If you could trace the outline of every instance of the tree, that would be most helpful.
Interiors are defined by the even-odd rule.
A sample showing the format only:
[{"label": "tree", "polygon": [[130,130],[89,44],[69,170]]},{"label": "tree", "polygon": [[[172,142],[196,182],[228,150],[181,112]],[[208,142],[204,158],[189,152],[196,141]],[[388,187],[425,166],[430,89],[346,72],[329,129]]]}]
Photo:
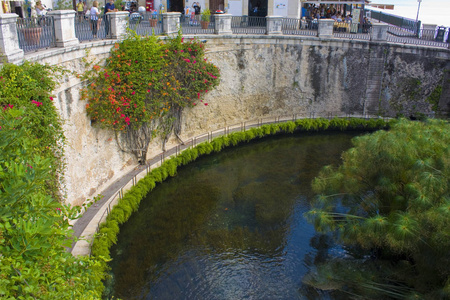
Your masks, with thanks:
[{"label": "tree", "polygon": [[135,34],[130,34],[123,42],[116,44],[105,66],[93,65],[94,74],[87,74],[90,81],[82,96],[90,102],[86,106],[86,110],[91,119],[97,122],[101,128],[112,129],[118,133],[117,141],[123,150],[133,153],[141,164],[145,164],[148,145],[153,138],[158,136],[162,137],[164,150],[165,144],[173,130],[178,135],[181,130],[181,122],[182,110],[186,107],[192,107],[200,103],[207,104],[200,98],[219,83],[219,71],[217,67],[207,61],[204,57],[204,44],[194,40],[187,42],[180,35],[165,42],[153,36],[143,38]]},{"label": "tree", "polygon": [[[389,296],[413,294],[436,299],[450,297],[450,194],[449,190],[450,162],[450,126],[446,121],[429,120],[425,122],[413,122],[401,120],[388,131],[379,131],[373,134],[359,137],[354,140],[354,147],[343,154],[343,163],[338,168],[327,166],[313,182],[313,190],[319,194],[313,204],[313,208],[306,214],[317,230],[324,232],[333,231],[344,244],[368,250],[381,266],[384,261],[388,260],[397,272],[377,277],[379,282],[366,285],[374,291],[383,292]],[[408,289],[397,290],[400,285]]]}]

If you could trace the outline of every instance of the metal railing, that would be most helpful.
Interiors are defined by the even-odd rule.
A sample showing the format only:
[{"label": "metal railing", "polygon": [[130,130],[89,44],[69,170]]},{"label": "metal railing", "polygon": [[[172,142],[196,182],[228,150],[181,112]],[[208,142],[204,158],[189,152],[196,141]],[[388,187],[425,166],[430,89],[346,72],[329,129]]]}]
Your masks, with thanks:
[{"label": "metal railing", "polygon": [[139,13],[134,13],[129,15],[128,22],[128,27],[133,30],[139,35],[143,36],[154,35],[161,35],[163,32],[163,20],[162,15],[158,14],[153,14],[149,12],[143,12]]},{"label": "metal railing", "polygon": [[[26,52],[36,51],[43,48],[55,47],[54,18],[46,17],[18,19],[16,24],[19,40],[19,47]],[[446,48],[449,48],[449,28],[439,27],[435,30],[421,29],[417,31],[389,24],[387,42]],[[102,15],[95,21],[90,20],[89,17],[75,18],[75,33],[79,41],[87,41],[98,39],[111,38],[111,31],[110,16]],[[154,15],[147,12],[143,13],[132,13],[128,18],[128,26],[141,36],[150,35],[163,35],[163,19],[161,15]],[[231,30],[233,34],[245,34],[264,35],[267,30],[266,25],[267,19],[263,17],[243,16],[231,16]],[[295,36],[318,36],[318,22],[292,18],[282,18],[282,34]],[[371,40],[371,25],[361,25],[341,22],[334,25],[333,37],[354,40]],[[180,15],[180,22],[182,34],[214,34],[215,16],[211,15],[209,24],[203,28],[200,15],[190,16]],[[408,23],[407,28],[413,26]]]},{"label": "metal railing", "polygon": [[[388,34],[387,41],[395,43],[410,44],[426,46],[447,48],[449,40],[448,38],[449,32],[449,28],[439,28],[434,30],[426,29],[421,29],[418,34],[412,34],[397,27],[393,26],[388,26]],[[443,32],[439,32],[439,30],[444,30]]]},{"label": "metal railing", "polygon": [[106,15],[100,15],[97,20],[91,20],[88,16],[80,20],[79,18],[75,18],[75,34],[79,41],[88,41],[96,39],[101,39],[110,38],[110,18]]},{"label": "metal railing", "polygon": [[420,21],[416,21],[408,18],[404,18],[399,16],[388,14],[378,11],[371,10],[367,10],[365,11],[370,11],[371,17],[371,19],[390,24],[398,28],[408,31],[413,34],[417,35],[421,27],[421,23]]},{"label": "metal railing", "polygon": [[22,18],[18,18],[16,24],[18,35],[19,46],[25,53],[41,49],[48,48],[56,46],[55,37],[54,25],[54,21],[53,17],[49,16],[42,16],[40,17]]},{"label": "metal railing", "polygon": [[369,24],[363,24],[340,22],[335,22],[333,29],[333,36],[339,38],[363,40],[371,40],[372,26]]},{"label": "metal railing", "polygon": [[305,20],[293,18],[283,18],[282,21],[282,33],[288,35],[298,35],[313,36],[317,36],[318,34],[318,23],[310,20]]},{"label": "metal railing", "polygon": [[[250,121],[242,122],[219,129],[210,131],[196,136],[161,153],[148,160],[146,165],[137,173],[132,175],[131,179],[119,188],[112,197],[108,199],[102,204],[105,208],[101,216],[96,225],[95,233],[90,242],[90,250],[94,240],[95,236],[99,231],[101,225],[106,219],[109,214],[118,201],[122,199],[126,190],[136,185],[139,180],[138,177],[143,177],[151,172],[152,168],[156,168],[167,159],[181,154],[183,150],[194,147],[203,142],[210,142],[215,138],[235,132],[245,131],[252,128],[258,128],[264,125],[291,121],[295,121],[299,119],[307,119],[324,118],[328,119],[339,118],[353,118],[376,119],[380,118],[387,119],[391,117],[380,117],[376,112],[372,112],[364,114],[351,114],[343,112],[318,112],[313,111],[309,112],[294,114],[285,116],[265,117]],[[142,174],[145,170],[146,174]]]},{"label": "metal railing", "polygon": [[215,15],[211,15],[209,23],[201,21],[201,15],[188,16],[182,15],[180,17],[180,24],[182,31],[183,34],[214,34],[215,19]]},{"label": "metal railing", "polygon": [[266,34],[266,17],[244,16],[232,16],[231,23],[231,29],[233,34]]}]

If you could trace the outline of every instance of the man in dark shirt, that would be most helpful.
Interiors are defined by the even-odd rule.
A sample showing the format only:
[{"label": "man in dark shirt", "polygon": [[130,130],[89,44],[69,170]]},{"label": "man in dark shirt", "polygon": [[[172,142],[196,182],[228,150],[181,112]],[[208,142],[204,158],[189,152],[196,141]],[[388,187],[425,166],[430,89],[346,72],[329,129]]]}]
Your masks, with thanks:
[{"label": "man in dark shirt", "polygon": [[109,0],[109,2],[105,4],[105,32],[107,36],[109,33],[110,23],[110,19],[106,14],[106,13],[110,12],[114,12],[118,10],[116,8],[115,10],[114,1],[115,0]]}]

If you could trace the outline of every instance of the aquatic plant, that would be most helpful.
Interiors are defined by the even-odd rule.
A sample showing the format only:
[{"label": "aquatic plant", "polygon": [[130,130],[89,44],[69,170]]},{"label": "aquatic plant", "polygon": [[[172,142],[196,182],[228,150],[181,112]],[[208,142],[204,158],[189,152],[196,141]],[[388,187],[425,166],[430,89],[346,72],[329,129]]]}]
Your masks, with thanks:
[{"label": "aquatic plant", "polygon": [[[343,154],[343,163],[340,167],[327,166],[313,182],[313,188],[318,194],[312,208],[306,215],[318,231],[335,231],[339,240],[348,245],[362,248],[379,262],[390,261],[392,269],[387,275],[373,269],[371,282],[360,280],[358,289],[348,289],[348,278],[343,278],[339,272],[324,272],[329,280],[334,281],[341,289],[357,295],[362,286],[381,297],[387,296],[392,297],[394,292],[402,298],[413,297],[423,297],[431,299],[442,299],[450,297],[450,260],[448,254],[450,247],[450,147],[450,125],[447,121],[429,120],[422,122],[414,122],[401,120],[388,131],[381,131],[354,139],[354,147]],[[350,208],[345,212],[341,206]]]}]

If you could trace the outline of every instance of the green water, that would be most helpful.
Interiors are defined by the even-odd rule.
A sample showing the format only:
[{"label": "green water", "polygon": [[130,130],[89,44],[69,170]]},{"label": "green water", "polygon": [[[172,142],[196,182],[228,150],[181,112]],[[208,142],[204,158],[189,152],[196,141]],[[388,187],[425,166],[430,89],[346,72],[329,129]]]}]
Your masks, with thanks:
[{"label": "green water", "polygon": [[123,299],[304,299],[330,298],[330,295],[307,288],[302,283],[303,276],[328,256],[342,254],[343,250],[332,242],[329,237],[317,234],[312,227],[303,217],[303,213],[308,210],[312,194],[309,184],[322,167],[329,164],[340,164],[340,154],[351,146],[350,139],[358,133],[344,133],[338,132],[281,136],[254,142],[225,150],[218,154],[202,157],[195,162],[180,169],[177,176],[159,185],[142,201],[139,209],[121,229],[118,243],[112,249],[112,280],[107,288],[110,294]]}]

